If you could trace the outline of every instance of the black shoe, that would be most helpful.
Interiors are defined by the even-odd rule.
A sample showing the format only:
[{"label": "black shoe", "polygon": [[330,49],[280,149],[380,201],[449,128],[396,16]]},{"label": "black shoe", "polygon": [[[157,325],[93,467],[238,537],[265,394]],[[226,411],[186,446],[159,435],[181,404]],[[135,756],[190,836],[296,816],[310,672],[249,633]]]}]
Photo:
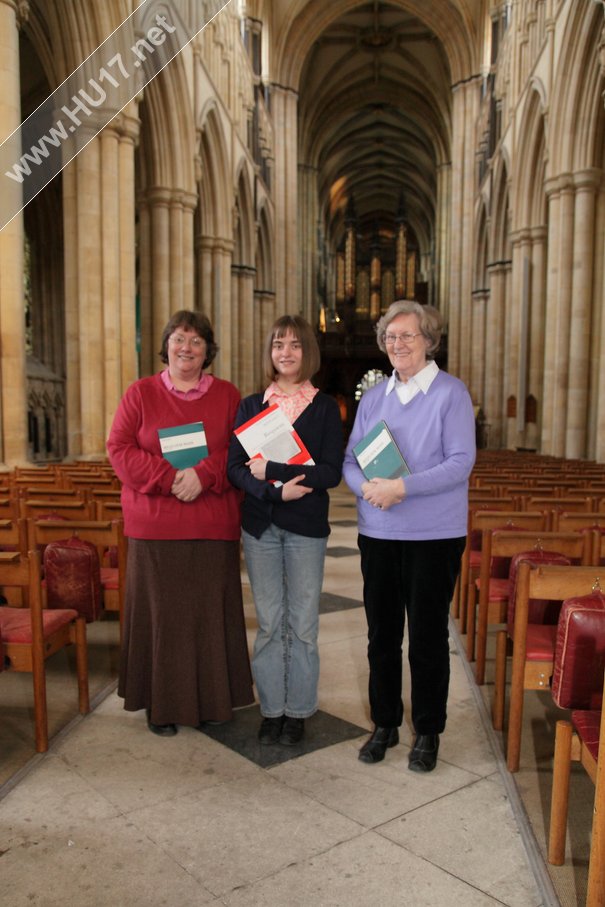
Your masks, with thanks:
[{"label": "black shoe", "polygon": [[282,730],[279,739],[280,744],[288,746],[293,746],[300,743],[304,735],[304,719],[286,716],[284,722]]},{"label": "black shoe", "polygon": [[148,709],[147,714],[147,724],[150,731],[159,736],[170,737],[177,734],[177,728],[176,724],[172,723],[162,725],[154,724],[150,719],[150,713]]},{"label": "black shoe", "polygon": [[391,728],[375,727],[373,733],[360,750],[358,757],[360,761],[371,764],[376,763],[384,759],[387,748],[391,748],[398,744],[399,740],[399,733],[397,727]]},{"label": "black shoe", "polygon": [[284,722],[284,716],[278,716],[280,717],[263,718],[259,731],[258,736],[259,743],[263,745],[273,745],[278,743]]},{"label": "black shoe", "polygon": [[435,768],[439,746],[439,734],[434,734],[422,735],[418,734],[409,755],[409,769],[418,772],[430,772]]}]

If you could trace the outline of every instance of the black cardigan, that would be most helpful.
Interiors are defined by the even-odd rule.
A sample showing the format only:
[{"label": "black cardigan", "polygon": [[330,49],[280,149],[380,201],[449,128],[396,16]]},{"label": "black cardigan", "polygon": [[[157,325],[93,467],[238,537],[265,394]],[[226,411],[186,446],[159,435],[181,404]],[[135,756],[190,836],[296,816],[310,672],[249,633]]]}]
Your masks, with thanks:
[{"label": "black cardigan", "polygon": [[[328,517],[329,497],[326,489],[337,486],[340,482],[344,452],[342,425],[336,400],[319,391],[293,424],[316,464],[311,466],[289,465],[268,460],[265,481],[256,479],[245,464],[249,457],[236,436],[232,437],[228,458],[228,477],[231,483],[245,492],[242,508],[242,524],[245,531],[259,539],[271,523],[284,530],[308,537],[326,538],[330,532]],[[281,486],[275,487],[270,480],[285,482],[302,473],[305,477],[303,485],[314,488],[313,492],[297,500],[282,502]],[[235,428],[241,425],[269,406],[262,403],[263,394],[254,394],[241,401],[236,418]]]}]

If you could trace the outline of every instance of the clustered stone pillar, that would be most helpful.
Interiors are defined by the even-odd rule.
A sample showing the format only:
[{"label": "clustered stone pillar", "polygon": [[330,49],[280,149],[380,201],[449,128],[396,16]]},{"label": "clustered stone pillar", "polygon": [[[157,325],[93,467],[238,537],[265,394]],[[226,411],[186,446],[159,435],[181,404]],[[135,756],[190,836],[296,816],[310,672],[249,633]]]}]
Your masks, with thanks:
[{"label": "clustered stone pillar", "polygon": [[[194,305],[194,214],[198,198],[185,190],[162,187],[155,187],[143,193],[137,202],[139,206],[141,326],[141,375],[148,375],[158,370],[160,363],[158,356],[163,328],[173,313],[181,309],[192,309]],[[197,249],[198,263],[201,249]]]},{"label": "clustered stone pillar", "polygon": [[[448,339],[448,369],[468,384],[470,383],[470,364],[474,345],[471,328],[472,318],[472,259],[474,244],[475,157],[473,143],[467,140],[473,134],[478,113],[480,83],[477,78],[454,86],[452,96],[453,102],[452,157],[453,161],[451,207],[449,228],[451,239],[451,292],[449,310]],[[471,388],[471,393],[476,393],[476,388]]]},{"label": "clustered stone pillar", "polygon": [[68,454],[85,458],[103,456],[108,432],[123,390],[137,375],[135,335],[134,146],[139,127],[134,106],[116,118],[85,146],[63,172],[65,255],[65,286]]},{"label": "clustered stone pillar", "polygon": [[298,178],[297,161],[298,157],[297,126],[298,96],[295,90],[272,84],[271,90],[273,121],[276,129],[274,138],[275,156],[274,183],[275,223],[280,225],[275,235],[276,288],[277,306],[280,311],[294,313],[298,311],[297,288],[298,254],[299,246],[297,211],[298,195]]},{"label": "clustered stone pillar", "polygon": [[[27,461],[28,442],[24,299],[23,286],[23,252],[24,244],[23,215],[19,212],[0,233],[0,342],[2,353],[0,360],[0,428],[1,460],[9,466],[22,464]],[[0,0],[0,142],[21,126],[19,67],[18,13],[25,14],[27,7],[12,0]],[[3,191],[13,196],[4,198],[8,208],[18,210],[21,203],[21,185],[15,182],[13,186],[5,187]]]}]

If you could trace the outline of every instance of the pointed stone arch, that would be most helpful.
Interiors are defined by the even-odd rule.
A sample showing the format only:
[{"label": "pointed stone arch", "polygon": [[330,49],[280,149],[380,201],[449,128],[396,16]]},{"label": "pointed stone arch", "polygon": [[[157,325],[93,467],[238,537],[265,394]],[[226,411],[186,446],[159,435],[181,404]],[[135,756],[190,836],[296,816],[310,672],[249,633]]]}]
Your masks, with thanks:
[{"label": "pointed stone arch", "polygon": [[193,219],[197,201],[195,178],[195,131],[192,114],[193,107],[188,84],[184,50],[146,86],[139,111],[141,122],[141,136],[137,159],[139,231],[140,317],[141,373],[149,374],[156,370],[163,326],[175,310],[192,308],[194,301],[194,260]]},{"label": "pointed stone arch", "polygon": [[258,217],[257,241],[255,255],[254,318],[254,347],[255,351],[254,370],[254,381],[257,388],[262,387],[264,379],[262,374],[261,361],[261,352],[264,339],[278,315],[276,308],[277,304],[275,290],[275,276],[273,252],[274,248],[274,225],[269,203],[265,200],[261,205]]},{"label": "pointed stone arch", "polygon": [[[334,20],[359,5],[358,0],[332,0],[329,4],[321,0],[312,0],[301,9],[293,3],[277,41],[275,53],[275,81],[298,90],[301,71],[308,52],[323,30]],[[479,68],[478,46],[470,24],[458,9],[446,0],[437,0],[428,4],[422,0],[390,0],[392,6],[400,7],[418,18],[432,30],[445,48],[454,84],[467,78]]]},{"label": "pointed stone arch", "polygon": [[605,453],[605,381],[600,361],[600,351],[605,338],[605,326],[603,316],[604,283],[602,262],[605,248],[602,238],[605,219],[605,198],[602,190],[605,171],[605,110],[603,104],[604,75],[602,66],[603,16],[600,4],[575,4],[570,8],[562,33],[561,53],[555,75],[549,109],[549,160],[548,167],[549,265],[546,295],[548,301],[545,322],[546,346],[544,376],[544,415],[542,429],[542,449],[547,453],[571,457],[604,457]]},{"label": "pointed stone arch", "polygon": [[234,209],[233,240],[234,245],[232,269],[232,288],[231,295],[235,312],[234,326],[236,334],[233,339],[237,358],[237,374],[233,377],[244,395],[253,391],[252,383],[255,372],[255,360],[258,361],[259,352],[255,327],[254,292],[255,272],[256,219],[254,206],[253,177],[249,170],[249,163],[243,156],[236,170],[236,188]]}]

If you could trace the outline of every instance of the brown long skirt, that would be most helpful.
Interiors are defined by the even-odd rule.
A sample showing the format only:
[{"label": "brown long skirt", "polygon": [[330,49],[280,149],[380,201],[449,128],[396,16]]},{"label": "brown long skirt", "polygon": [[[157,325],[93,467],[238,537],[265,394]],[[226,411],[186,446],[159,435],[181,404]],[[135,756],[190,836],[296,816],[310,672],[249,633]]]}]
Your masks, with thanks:
[{"label": "brown long skirt", "polygon": [[123,697],[125,710],[150,709],[152,722],[159,724],[172,723],[194,727],[204,720],[224,721],[232,718],[234,708],[251,704],[254,700],[244,620],[240,573],[239,541],[181,540],[169,541],[129,539],[125,613],[118,693]]}]

